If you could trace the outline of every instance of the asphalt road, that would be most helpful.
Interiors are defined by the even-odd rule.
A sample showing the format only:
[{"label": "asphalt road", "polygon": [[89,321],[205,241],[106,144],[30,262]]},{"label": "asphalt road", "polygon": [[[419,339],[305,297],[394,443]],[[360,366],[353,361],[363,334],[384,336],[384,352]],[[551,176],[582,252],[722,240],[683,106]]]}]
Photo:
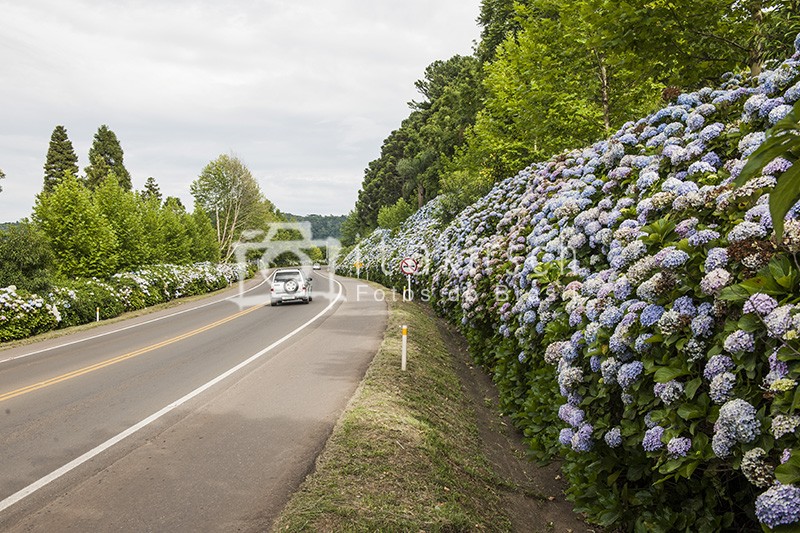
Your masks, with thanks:
[{"label": "asphalt road", "polygon": [[386,325],[386,306],[355,280],[329,281],[325,272],[315,272],[313,303],[268,307],[268,286],[251,280],[245,300],[224,300],[238,291],[76,334],[0,352],[0,531],[262,531],[268,528],[289,497],[312,468],[314,461],[378,348]]}]

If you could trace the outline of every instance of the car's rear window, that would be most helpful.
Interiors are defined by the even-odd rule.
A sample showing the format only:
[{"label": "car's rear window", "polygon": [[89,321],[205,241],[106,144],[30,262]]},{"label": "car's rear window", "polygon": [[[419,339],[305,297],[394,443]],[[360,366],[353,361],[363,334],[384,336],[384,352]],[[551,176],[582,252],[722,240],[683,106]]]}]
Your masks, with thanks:
[{"label": "car's rear window", "polygon": [[294,279],[295,280],[299,280],[301,279],[299,274],[297,273],[277,273],[275,277],[275,281],[281,281],[283,282]]}]

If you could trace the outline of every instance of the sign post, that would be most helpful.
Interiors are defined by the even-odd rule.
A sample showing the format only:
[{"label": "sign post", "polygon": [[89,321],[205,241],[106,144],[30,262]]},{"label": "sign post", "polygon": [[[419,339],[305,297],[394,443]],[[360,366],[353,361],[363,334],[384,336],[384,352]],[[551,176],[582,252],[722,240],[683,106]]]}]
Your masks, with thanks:
[{"label": "sign post", "polygon": [[[418,268],[418,264],[416,260],[412,258],[406,258],[402,259],[400,267],[401,272],[407,276],[408,286],[407,288],[408,300],[412,300],[411,276],[417,272]],[[406,298],[406,293],[404,290],[404,301]]]}]

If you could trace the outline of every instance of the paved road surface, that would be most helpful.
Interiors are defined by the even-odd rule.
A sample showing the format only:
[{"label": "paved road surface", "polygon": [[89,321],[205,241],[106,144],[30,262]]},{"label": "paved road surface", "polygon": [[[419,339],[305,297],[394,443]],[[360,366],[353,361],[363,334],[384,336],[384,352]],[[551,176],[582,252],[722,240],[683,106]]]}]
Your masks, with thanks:
[{"label": "paved road surface", "polygon": [[329,281],[325,272],[315,274],[315,297],[313,303],[266,307],[267,286],[251,280],[245,306],[218,296],[169,310],[0,353],[0,531],[261,531],[268,528],[290,495],[313,466],[313,462],[379,346],[386,325],[386,307],[354,280]]}]

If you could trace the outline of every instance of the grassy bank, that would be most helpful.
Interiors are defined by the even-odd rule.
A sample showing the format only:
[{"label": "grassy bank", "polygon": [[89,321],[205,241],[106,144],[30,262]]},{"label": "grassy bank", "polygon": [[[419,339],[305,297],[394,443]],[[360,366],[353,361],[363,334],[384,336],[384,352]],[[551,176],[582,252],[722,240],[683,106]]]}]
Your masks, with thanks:
[{"label": "grassy bank", "polygon": [[[464,394],[441,332],[427,307],[414,303],[392,303],[387,334],[382,346],[351,403],[337,425],[312,474],[293,497],[274,527],[278,531],[353,531],[404,530],[411,531],[510,530],[510,522],[501,509],[500,482],[482,453],[480,439],[470,404]],[[400,371],[401,324],[409,325],[407,372]]]},{"label": "grassy bank", "polygon": [[[317,462],[316,469],[296,492],[274,525],[274,531],[552,531],[567,532],[590,531],[563,497],[564,484],[557,463],[541,468],[526,460],[525,448],[520,436],[498,412],[496,391],[489,377],[471,363],[463,337],[435,317],[428,306],[416,303],[390,302],[389,322],[384,342]],[[400,371],[401,327],[404,323],[409,326],[407,372]]]}]

